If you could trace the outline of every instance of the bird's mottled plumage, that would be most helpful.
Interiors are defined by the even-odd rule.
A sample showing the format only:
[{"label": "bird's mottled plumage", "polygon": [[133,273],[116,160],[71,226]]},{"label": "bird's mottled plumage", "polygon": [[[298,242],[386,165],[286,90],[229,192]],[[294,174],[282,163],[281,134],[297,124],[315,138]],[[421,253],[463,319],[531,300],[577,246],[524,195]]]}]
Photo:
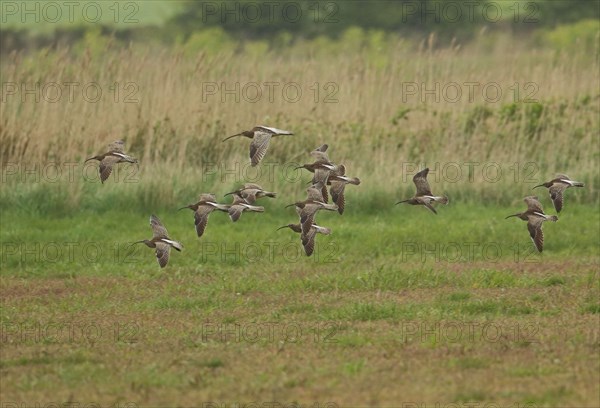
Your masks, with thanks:
[{"label": "bird's mottled plumage", "polygon": [[85,162],[92,160],[99,160],[99,174],[101,182],[104,183],[110,175],[114,166],[119,163],[126,162],[136,164],[139,162],[134,158],[124,153],[124,142],[121,140],[116,140],[108,145],[108,152],[86,159]]},{"label": "bird's mottled plumage", "polygon": [[247,183],[243,186],[234,191],[225,194],[225,196],[233,194],[236,194],[242,197],[247,203],[251,205],[255,203],[257,199],[264,197],[268,197],[275,198],[277,193],[267,191],[257,184],[251,183]]},{"label": "bird's mottled plumage", "polygon": [[557,222],[558,217],[554,215],[550,216],[545,214],[537,196],[528,196],[523,200],[527,205],[527,210],[523,212],[507,216],[506,219],[513,217],[517,217],[524,221],[527,221],[527,226],[530,236],[536,248],[539,252],[543,252],[544,238],[542,227],[543,222],[549,221]]},{"label": "bird's mottled plumage", "polygon": [[232,203],[228,207],[228,212],[230,219],[234,222],[238,221],[244,211],[257,212],[264,212],[264,207],[260,206],[254,206],[249,204],[245,201],[243,197],[237,194],[233,194],[233,199]]},{"label": "bird's mottled plumage", "polygon": [[161,268],[165,267],[169,261],[170,251],[171,247],[180,252],[183,248],[182,244],[170,238],[166,229],[156,215],[150,215],[150,223],[153,233],[153,239],[138,241],[133,244],[139,243],[143,243],[147,246],[155,249],[155,254],[158,262]]},{"label": "bird's mottled plumage", "polygon": [[415,174],[413,181],[416,187],[416,195],[409,199],[397,202],[396,204],[404,203],[405,202],[411,205],[423,205],[435,214],[438,213],[432,205],[433,202],[438,202],[444,204],[448,204],[449,200],[446,196],[435,196],[432,194],[430,186],[427,180],[427,176],[430,168],[425,168],[425,169]]},{"label": "bird's mottled plumage", "polygon": [[266,154],[271,138],[276,136],[285,135],[293,135],[293,133],[289,131],[265,126],[257,126],[249,131],[245,131],[228,137],[223,140],[224,141],[237,136],[242,136],[253,139],[250,145],[250,154],[251,166],[257,166]]},{"label": "bird's mottled plumage", "polygon": [[550,197],[553,203],[554,207],[558,214],[562,210],[563,204],[563,197],[565,190],[571,187],[584,187],[584,183],[572,180],[566,175],[562,174],[557,174],[556,178],[548,182],[535,186],[534,189],[540,187],[544,187],[548,188]]},{"label": "bird's mottled plumage", "polygon": [[200,237],[204,234],[208,221],[209,215],[215,210],[227,212],[229,207],[226,205],[217,203],[215,195],[208,193],[201,193],[197,202],[178,209],[180,210],[188,208],[194,211],[194,217],[195,229],[198,237]]}]

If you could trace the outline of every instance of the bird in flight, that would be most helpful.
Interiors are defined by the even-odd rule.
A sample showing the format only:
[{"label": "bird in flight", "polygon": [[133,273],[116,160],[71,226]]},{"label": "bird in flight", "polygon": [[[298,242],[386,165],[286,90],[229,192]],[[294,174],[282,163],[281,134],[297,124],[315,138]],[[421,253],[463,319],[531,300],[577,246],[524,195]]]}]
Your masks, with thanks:
[{"label": "bird in flight", "polygon": [[108,145],[108,152],[86,159],[84,163],[93,160],[97,160],[100,162],[99,167],[99,171],[100,179],[102,183],[107,180],[111,173],[114,165],[124,162],[138,164],[138,160],[124,153],[124,142],[121,140],[117,140]]},{"label": "bird in flight", "polygon": [[167,230],[159,219],[155,215],[151,215],[150,219],[150,223],[153,233],[152,239],[148,240],[143,240],[135,242],[132,244],[143,243],[150,248],[154,248],[157,260],[161,268],[165,267],[169,261],[170,251],[171,247],[180,252],[183,248],[182,244],[169,238]]},{"label": "bird in flight", "polygon": [[250,146],[250,158],[252,167],[257,166],[264,157],[268,149],[271,138],[276,136],[285,135],[293,135],[292,132],[271,127],[263,126],[255,126],[252,130],[239,133],[228,137],[223,140],[223,142],[234,137],[243,136],[252,139]]},{"label": "bird in flight", "polygon": [[427,178],[429,168],[427,168],[415,174],[413,181],[417,190],[415,196],[409,199],[397,202],[396,205],[405,202],[411,205],[423,205],[437,215],[437,212],[432,205],[433,202],[438,202],[444,204],[448,204],[449,200],[446,196],[434,196],[431,191]]},{"label": "bird in flight", "polygon": [[188,208],[194,211],[194,217],[195,227],[198,237],[200,237],[204,234],[208,221],[209,215],[215,210],[227,212],[229,207],[226,205],[217,203],[215,195],[208,193],[202,193],[196,203],[188,205],[179,209],[180,210]]},{"label": "bird in flight", "polygon": [[549,221],[556,222],[559,218],[554,215],[549,216],[544,213],[541,203],[539,201],[537,196],[529,196],[524,198],[524,201],[527,205],[527,210],[523,212],[507,216],[506,219],[513,217],[517,217],[524,221],[527,221],[528,231],[536,249],[541,253],[543,249],[544,239],[542,228],[543,221]]},{"label": "bird in flight", "polygon": [[555,209],[559,214],[562,209],[563,205],[563,194],[566,189],[572,187],[584,187],[584,183],[579,182],[571,180],[569,177],[563,174],[558,174],[555,179],[537,186],[533,187],[533,189],[540,187],[544,187],[548,188],[549,194],[552,201]]}]

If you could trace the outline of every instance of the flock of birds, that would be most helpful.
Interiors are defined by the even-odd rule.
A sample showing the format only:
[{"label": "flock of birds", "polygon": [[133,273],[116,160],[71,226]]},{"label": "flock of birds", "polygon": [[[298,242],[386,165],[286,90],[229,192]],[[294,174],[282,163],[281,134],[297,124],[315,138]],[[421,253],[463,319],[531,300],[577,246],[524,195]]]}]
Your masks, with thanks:
[{"label": "flock of birds", "polygon": [[[311,184],[306,190],[307,198],[287,206],[294,207],[300,222],[288,224],[277,229],[289,228],[300,235],[302,245],[307,257],[314,253],[316,234],[330,235],[331,229],[316,224],[316,215],[320,210],[335,211],[342,215],[345,207],[345,189],[348,184],[360,185],[360,178],[347,176],[345,166],[331,161],[327,153],[328,145],[324,144],[309,153],[315,161],[295,168],[305,169],[313,173]],[[211,193],[202,193],[196,203],[178,209],[191,209],[194,213],[195,229],[198,237],[202,237],[208,223],[208,217],[215,210],[228,213],[231,221],[235,222],[239,220],[243,212],[264,212],[264,207],[255,205],[257,200],[266,197],[275,198],[277,193],[266,191],[256,183],[247,183],[235,190],[226,194],[232,196],[232,202],[228,204],[218,203],[215,195]],[[537,196],[527,196],[524,200],[528,207],[526,211],[511,215],[505,218],[516,217],[527,222],[528,231],[536,249],[542,253],[544,240],[542,226],[544,221],[558,221],[557,215],[546,215]],[[257,166],[266,154],[271,138],[276,136],[293,135],[292,132],[271,127],[259,126],[228,137],[222,141],[241,136],[252,139],[250,146],[250,160],[252,166]],[[138,241],[132,244],[143,243],[154,250],[160,267],[167,266],[171,248],[180,251],[184,248],[181,243],[170,238],[167,230],[158,217],[152,214],[149,221],[154,235],[151,239]],[[412,177],[417,191],[412,198],[396,202],[423,206],[437,215],[434,203],[449,204],[448,196],[434,196],[427,180],[429,169],[425,168]],[[138,164],[138,160],[124,153],[124,142],[119,140],[109,144],[107,152],[90,158],[85,161],[98,160],[100,180],[103,184],[110,175],[113,167],[119,163],[127,163]],[[533,188],[544,187],[549,189],[550,197],[557,212],[562,210],[564,191],[570,187],[584,187],[583,183],[571,180],[567,175],[560,174],[552,180]],[[333,203],[328,203],[330,195]]]}]

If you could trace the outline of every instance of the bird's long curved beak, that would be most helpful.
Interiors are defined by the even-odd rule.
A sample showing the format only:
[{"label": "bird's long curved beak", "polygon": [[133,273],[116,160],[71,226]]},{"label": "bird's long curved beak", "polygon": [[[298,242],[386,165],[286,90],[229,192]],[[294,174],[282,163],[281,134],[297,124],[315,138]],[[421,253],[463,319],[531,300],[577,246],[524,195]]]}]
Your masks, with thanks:
[{"label": "bird's long curved beak", "polygon": [[514,215],[510,215],[504,218],[507,219],[513,217],[515,217],[519,215],[520,214],[512,214]]},{"label": "bird's long curved beak", "polygon": [[136,244],[143,243],[144,243],[144,240],[140,240],[142,241],[137,241],[130,244],[130,246],[132,246]]},{"label": "bird's long curved beak", "polygon": [[92,157],[87,159],[84,161],[84,163],[88,161],[96,159],[94,158],[96,157]]},{"label": "bird's long curved beak", "polygon": [[403,200],[398,202],[394,205],[397,205],[401,203],[403,203],[408,201],[410,200]]},{"label": "bird's long curved beak", "polygon": [[182,207],[177,210],[178,211],[185,209],[188,209],[190,207],[188,206],[184,206],[186,207]]},{"label": "bird's long curved beak", "polygon": [[294,204],[287,205],[285,208],[289,208],[290,207],[295,206],[295,202]]},{"label": "bird's long curved beak", "polygon": [[276,231],[284,228],[288,228],[288,226],[286,225],[281,227],[280,227],[276,229]]},{"label": "bird's long curved beak", "polygon": [[223,195],[225,196],[223,197],[236,193],[235,191],[233,192],[229,192]]},{"label": "bird's long curved beak", "polygon": [[222,140],[223,142],[234,137],[241,136],[242,134],[243,133],[239,133],[234,135],[233,135],[226,138]]},{"label": "bird's long curved beak", "polygon": [[532,188],[533,189],[540,187],[543,187],[543,185],[538,185]]}]

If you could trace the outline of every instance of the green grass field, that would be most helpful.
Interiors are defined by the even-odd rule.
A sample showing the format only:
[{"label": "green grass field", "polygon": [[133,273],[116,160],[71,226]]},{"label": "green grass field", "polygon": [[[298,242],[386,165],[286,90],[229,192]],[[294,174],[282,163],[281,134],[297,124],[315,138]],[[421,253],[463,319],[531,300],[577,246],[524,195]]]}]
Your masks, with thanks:
[{"label": "green grass field", "polygon": [[533,252],[524,221],[503,218],[522,209],[455,202],[439,209],[437,217],[420,207],[390,205],[376,214],[365,215],[359,187],[347,192],[347,212],[320,214],[320,224],[333,228],[333,235],[317,237],[317,253],[309,259],[302,254],[296,233],[274,229],[294,220],[293,209],[284,209],[285,196],[265,202],[265,214],[246,214],[234,225],[224,213],[213,213],[204,237],[196,238],[191,211],[157,210],[172,236],[184,244],[183,253],[172,252],[169,267],[159,269],[152,250],[142,245],[130,248],[128,243],[151,236],[147,213],[120,207],[105,212],[83,211],[74,214],[49,217],[18,209],[2,212],[2,401],[96,401],[104,405],[130,402],[143,406],[199,406],[203,403],[225,404],[278,401],[281,405],[296,402],[309,406],[399,406],[493,402],[502,406],[558,407],[592,406],[598,403],[598,295],[598,234],[599,214],[593,205],[569,205],[556,224],[545,224],[546,248],[542,255]]}]

